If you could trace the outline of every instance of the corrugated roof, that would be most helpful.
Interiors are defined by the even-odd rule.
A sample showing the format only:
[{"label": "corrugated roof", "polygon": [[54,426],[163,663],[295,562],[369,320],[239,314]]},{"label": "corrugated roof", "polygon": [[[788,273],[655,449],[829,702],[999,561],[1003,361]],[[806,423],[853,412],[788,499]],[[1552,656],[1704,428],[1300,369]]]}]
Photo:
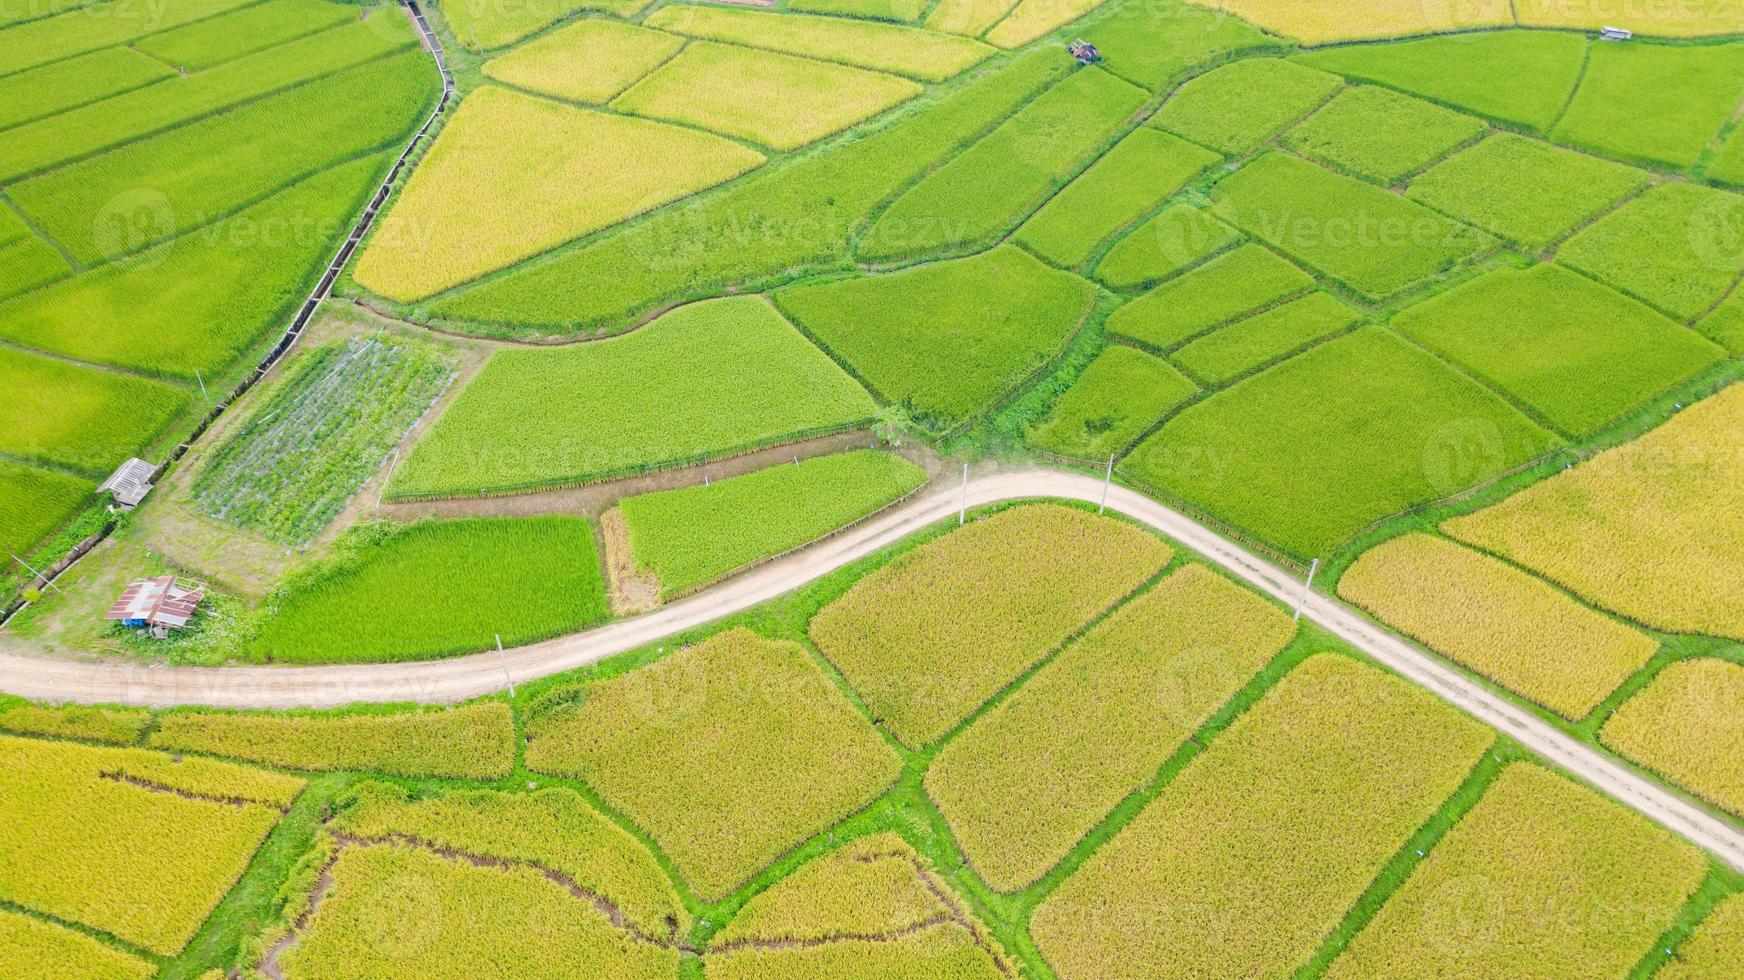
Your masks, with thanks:
[{"label": "corrugated roof", "polygon": [[110,620],[141,620],[149,624],[179,628],[185,626],[203,598],[203,593],[176,585],[174,575],[133,581],[107,612],[106,618]]},{"label": "corrugated roof", "polygon": [[109,491],[117,502],[127,506],[136,506],[153,487],[151,480],[158,467],[137,458],[129,458],[97,489],[99,493]]}]

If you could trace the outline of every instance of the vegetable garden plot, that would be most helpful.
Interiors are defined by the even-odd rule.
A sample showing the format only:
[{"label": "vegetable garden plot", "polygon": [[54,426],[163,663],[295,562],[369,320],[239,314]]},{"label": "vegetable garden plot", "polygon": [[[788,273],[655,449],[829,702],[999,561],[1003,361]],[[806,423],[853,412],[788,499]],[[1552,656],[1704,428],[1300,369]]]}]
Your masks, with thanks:
[{"label": "vegetable garden plot", "polygon": [[186,71],[195,71],[356,19],[359,13],[352,4],[317,0],[268,0],[236,11],[143,38],[132,46],[138,50]]},{"label": "vegetable garden plot", "polygon": [[17,733],[119,745],[130,745],[138,741],[151,720],[150,712],[143,709],[102,708],[77,705],[49,706],[25,702],[0,711],[0,729]]},{"label": "vegetable garden plot", "polygon": [[1730,584],[1744,579],[1744,456],[1731,440],[1744,424],[1744,385],[1735,385],[1690,407],[1641,438],[1605,452],[1482,511],[1445,522],[1442,529],[1453,536],[1503,556],[1565,586],[1590,601],[1667,632],[1700,633],[1744,640],[1744,594]]},{"label": "vegetable garden plot", "polygon": [[203,117],[210,113],[416,46],[417,40],[400,9],[383,6],[354,22],[186,76],[179,76],[13,128],[0,143],[0,181],[8,181]]},{"label": "vegetable garden plot", "polygon": [[354,270],[358,283],[390,298],[407,302],[425,297],[736,176],[765,162],[763,155],[736,143],[693,130],[556,103],[485,85],[462,102],[375,231]]},{"label": "vegetable garden plot", "polygon": [[61,526],[81,508],[93,502],[96,482],[51,471],[0,460],[0,554],[27,556],[32,546]]},{"label": "vegetable garden plot", "polygon": [[454,379],[454,364],[435,348],[372,336],[355,337],[306,352],[285,372],[284,380],[246,425],[219,449],[192,484],[192,500],[205,513],[239,527],[251,528],[286,544],[303,544],[319,534],[384,462],[390,452]]},{"label": "vegetable garden plot", "polygon": [[1655,976],[1665,980],[1700,980],[1737,974],[1744,969],[1744,895],[1734,895],[1718,905],[1678,950],[1676,958],[1666,963]]},{"label": "vegetable garden plot", "polygon": [[1577,274],[1550,264],[1523,270],[1499,269],[1405,310],[1393,317],[1394,327],[1527,404],[1560,429],[1576,436],[1589,436],[1652,400],[1657,394],[1726,359],[1727,351],[1637,302]]},{"label": "vegetable garden plot", "polygon": [[975,869],[992,888],[1008,892],[1028,887],[1055,865],[1124,798],[1142,786],[1175,751],[1289,641],[1296,629],[1284,612],[1201,565],[1187,565],[1115,613],[1073,644],[941,751],[928,772],[925,784]]},{"label": "vegetable garden plot", "polygon": [[746,903],[711,940],[704,961],[708,977],[810,976],[839,978],[925,976],[996,980],[1012,970],[1000,947],[968,913],[926,861],[897,834],[885,832],[856,840],[805,864]]},{"label": "vegetable garden plot", "polygon": [[1373,300],[1382,300],[1495,246],[1490,236],[1369,184],[1334,173],[1296,157],[1277,152],[1267,154],[1219,183],[1213,191],[1214,211],[1225,220]]},{"label": "vegetable garden plot", "polygon": [[879,262],[989,244],[1086,163],[1101,153],[1104,145],[1146,101],[1144,91],[1097,68],[1074,73],[1020,109],[995,130],[909,188],[875,220],[856,246],[861,260]]},{"label": "vegetable garden plot", "polygon": [[326,263],[346,233],[346,225],[372,193],[388,161],[378,155],[323,172],[218,223],[136,255],[0,303],[0,337],[63,355],[194,381],[197,371],[211,379],[256,345],[269,329],[306,297],[314,272]]},{"label": "vegetable garden plot", "polygon": [[1306,660],[1218,736],[1133,821],[1099,849],[1036,908],[1030,928],[1040,951],[1062,976],[1249,976],[1286,974],[1307,960],[1394,854],[1461,784],[1495,735],[1426,692],[1390,674],[1333,653]]},{"label": "vegetable garden plot", "polygon": [[1485,132],[1488,126],[1481,120],[1374,85],[1350,87],[1284,137],[1285,143],[1298,151],[1314,156],[1365,179],[1390,186]]},{"label": "vegetable garden plot", "polygon": [[921,266],[891,274],[796,287],[774,294],[777,305],[849,367],[885,401],[901,405],[923,428],[946,431],[977,416],[1034,374],[1063,349],[1094,302],[1096,290],[1081,278],[1050,268],[1013,245],[971,257]]},{"label": "vegetable garden plot", "polygon": [[1082,460],[1101,460],[1130,446],[1167,413],[1196,392],[1198,387],[1167,363],[1133,347],[1116,344],[1105,349],[1084,370],[1046,416],[1028,434],[1029,443],[1051,453]]},{"label": "vegetable garden plot", "polygon": [[1728,294],[1744,265],[1744,248],[1736,234],[1744,219],[1744,196],[1690,184],[1664,184],[1655,187],[1582,231],[1559,250],[1558,260],[1687,321],[1702,315]]},{"label": "vegetable garden plot", "polygon": [[1661,37],[1694,37],[1744,33],[1744,8],[1727,0],[1688,4],[1641,5],[1620,0],[1517,0],[1515,7],[1520,26],[1598,30],[1613,23],[1627,23],[1636,33]]},{"label": "vegetable garden plot", "polygon": [[661,8],[646,19],[647,26],[689,36],[759,48],[897,74],[928,82],[942,82],[976,65],[994,52],[992,48],[974,40],[907,27],[859,20],[789,14],[730,7],[680,4]]},{"label": "vegetable garden plot", "polygon": [[1156,288],[1114,312],[1107,321],[1108,331],[1160,349],[1170,348],[1216,326],[1312,290],[1315,281],[1307,273],[1260,245],[1245,245]]},{"label": "vegetable garden plot", "polygon": [[1119,142],[1098,162],[1059,193],[1018,230],[1016,240],[1047,261],[1066,267],[1077,267],[1090,258],[1098,245],[1172,196],[1187,183],[1221,160],[1220,156],[1188,142],[1152,129],[1137,129]]},{"label": "vegetable garden plot", "polygon": [[248,647],[255,656],[291,663],[407,661],[457,655],[489,649],[498,636],[505,645],[524,644],[596,625],[608,617],[602,569],[590,524],[580,517],[551,516],[520,518],[481,518],[355,530],[339,558],[289,582],[269,601],[267,619]]},{"label": "vegetable garden plot", "polygon": [[252,855],[302,785],[300,780],[228,764],[189,759],[175,765],[168,756],[139,750],[101,748],[0,736],[6,766],[0,768],[0,847],[0,901],[103,931],[157,954],[171,956],[180,951],[246,867]]},{"label": "vegetable garden plot", "polygon": [[53,247],[39,238],[31,236],[0,246],[0,301],[65,277],[71,272],[70,266]]},{"label": "vegetable garden plot", "polygon": [[784,853],[872,802],[890,786],[901,770],[900,759],[797,644],[770,640],[742,628],[721,633],[623,676],[588,686],[580,702],[534,718],[528,725],[527,765],[531,770],[583,779],[611,806],[647,832],[704,900],[720,899]]},{"label": "vegetable garden plot", "polygon": [[1508,766],[1473,807],[1435,846],[1328,971],[1328,977],[1513,975],[1526,963],[1541,977],[1624,976],[1676,919],[1683,903],[1706,876],[1707,862],[1695,848],[1632,811],[1537,764],[1524,762]]},{"label": "vegetable garden plot", "polygon": [[1343,85],[1337,76],[1274,58],[1255,58],[1238,61],[1194,78],[1178,89],[1148,123],[1231,157],[1244,156],[1324,103]]},{"label": "vegetable garden plot", "polygon": [[1097,615],[1161,570],[1173,552],[1167,544],[1135,526],[1058,505],[1029,505],[998,513],[908,552],[857,582],[847,593],[812,618],[809,635],[891,733],[913,749],[933,743]]},{"label": "vegetable garden plot", "polygon": [[682,307],[627,336],[580,346],[498,351],[455,399],[395,473],[388,493],[399,496],[467,494],[577,483],[705,460],[858,425],[873,418],[877,406],[860,386],[760,298],[739,296]]},{"label": "vegetable garden plot", "polygon": [[0,451],[20,459],[55,463],[103,476],[162,432],[189,403],[188,392],[162,383],[58,360],[0,346],[0,390],[9,393],[0,403]]},{"label": "vegetable garden plot", "polygon": [[1120,465],[1121,473],[1185,500],[1304,560],[1327,555],[1372,523],[1501,475],[1554,447],[1558,441],[1507,404],[1433,356],[1384,331],[1366,328],[1323,344],[1187,408],[1137,447]]},{"label": "vegetable garden plot", "polygon": [[724,288],[792,273],[793,269],[847,262],[850,232],[881,202],[1010,113],[1067,69],[1054,52],[1040,51],[1016,59],[864,137],[775,164],[732,185],[650,216],[648,220],[605,233],[598,241],[512,272],[434,304],[435,314],[516,326],[497,330],[543,330],[572,335],[588,328],[618,328],[656,306],[714,295]]},{"label": "vegetable garden plot", "polygon": [[0,973],[10,976],[52,976],[81,977],[87,980],[145,980],[158,974],[155,964],[123,952],[74,930],[21,913],[0,909]]},{"label": "vegetable garden plot", "polygon": [[1554,140],[1612,155],[1682,168],[1693,166],[1733,114],[1744,91],[1744,44],[1717,46],[1638,44],[1602,44],[1595,46],[1578,92],[1551,135]]},{"label": "vegetable garden plot", "polygon": [[893,503],[925,483],[926,473],[899,456],[867,450],[820,457],[792,465],[780,465],[713,483],[631,497],[620,502],[636,567],[658,575],[662,598],[670,598],[708,584],[751,563],[798,548]]},{"label": "vegetable garden plot", "polygon": [[1401,3],[1396,0],[1219,0],[1210,4],[1273,31],[1312,45],[1338,41],[1448,32],[1509,25],[1513,18],[1508,0],[1473,0],[1469,4]]},{"label": "vegetable garden plot", "polygon": [[1665,667],[1646,688],[1625,701],[1605,723],[1599,738],[1607,747],[1661,774],[1732,813],[1744,816],[1744,664],[1718,659],[1697,659],[1675,662]]},{"label": "vegetable garden plot", "polygon": [[456,38],[466,47],[478,52],[503,48],[579,11],[590,10],[626,17],[634,16],[649,4],[649,0],[528,0],[516,3],[497,2],[493,0],[450,0],[442,6],[443,15]]},{"label": "vegetable garden plot", "polygon": [[606,103],[674,55],[683,45],[683,39],[666,33],[606,19],[589,18],[578,21],[521,46],[484,64],[484,76],[512,85],[571,100],[600,104]]},{"label": "vegetable garden plot", "polygon": [[68,109],[173,77],[176,70],[130,48],[110,48],[0,78],[0,129],[59,113]]},{"label": "vegetable garden plot", "polygon": [[110,0],[87,10],[74,10],[0,29],[0,64],[7,71],[19,71],[98,49],[126,43],[150,33],[166,30],[243,6],[251,0],[176,0],[153,7],[152,16],[142,16],[144,9],[130,6],[127,0]]},{"label": "vegetable garden plot", "polygon": [[1361,315],[1348,306],[1325,292],[1317,292],[1220,328],[1180,348],[1171,355],[1173,360],[1207,382],[1222,383],[1360,323]]},{"label": "vegetable garden plot", "polygon": [[1116,290],[1152,285],[1184,268],[1236,243],[1241,237],[1217,218],[1189,204],[1175,204],[1124,236],[1097,264],[1093,274],[1106,285]]},{"label": "vegetable garden plot", "polygon": [[488,780],[508,776],[515,763],[515,727],[511,709],[503,702],[489,701],[442,709],[305,713],[235,713],[189,710],[161,713],[149,738],[152,747],[177,752],[197,752],[292,769],[373,772],[402,777]]},{"label": "vegetable garden plot", "polygon": [[1334,47],[1296,55],[1295,60],[1317,68],[1395,88],[1433,101],[1545,132],[1556,122],[1581,76],[1589,40],[1576,34],[1535,31],[1501,31],[1370,45]]},{"label": "vegetable garden plot", "polygon": [[1502,562],[1429,534],[1413,534],[1387,542],[1366,553],[1340,577],[1338,594],[1392,626],[1462,664],[1572,720],[1580,720],[1647,662],[1660,646],[1654,638],[1584,606],[1549,585]]},{"label": "vegetable garden plot", "polygon": [[902,78],[828,62],[710,42],[696,42],[611,103],[619,111],[678,122],[749,140],[780,150],[792,150],[841,131],[924,92],[918,83]]},{"label": "vegetable garden plot", "polygon": [[[412,52],[365,65],[9,186],[8,197],[80,261],[95,265],[206,224],[298,180],[360,156],[401,144],[427,115],[440,88],[426,55]],[[116,213],[117,201],[132,202],[151,217],[142,220],[133,210]]]},{"label": "vegetable garden plot", "polygon": [[1647,185],[1651,177],[1646,172],[1511,133],[1499,133],[1435,166],[1411,181],[1407,197],[1538,252]]}]

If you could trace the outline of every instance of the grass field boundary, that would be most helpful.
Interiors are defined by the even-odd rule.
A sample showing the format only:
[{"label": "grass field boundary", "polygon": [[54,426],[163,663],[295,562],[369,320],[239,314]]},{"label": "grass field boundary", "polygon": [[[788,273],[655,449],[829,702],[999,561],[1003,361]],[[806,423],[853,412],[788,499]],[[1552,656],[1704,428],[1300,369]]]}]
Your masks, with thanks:
[{"label": "grass field boundary", "polygon": [[1629,980],[1647,980],[1677,957],[1683,946],[1701,927],[1720,904],[1735,894],[1744,894],[1744,876],[1709,857],[1710,873],[1681,909],[1675,922],[1637,962],[1628,975]]},{"label": "grass field boundary", "polygon": [[111,933],[77,921],[65,918],[5,899],[0,899],[0,911],[10,912],[75,933],[100,943],[107,947],[145,961],[161,968],[168,960],[164,956],[133,944]]}]

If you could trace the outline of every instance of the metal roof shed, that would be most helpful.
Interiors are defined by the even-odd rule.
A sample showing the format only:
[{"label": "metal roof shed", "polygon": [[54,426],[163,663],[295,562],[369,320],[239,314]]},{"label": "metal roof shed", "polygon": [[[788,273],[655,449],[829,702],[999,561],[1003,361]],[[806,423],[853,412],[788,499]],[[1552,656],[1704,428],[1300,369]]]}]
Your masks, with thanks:
[{"label": "metal roof shed", "polygon": [[135,507],[153,487],[151,480],[155,474],[157,467],[137,458],[131,458],[124,463],[98,488],[98,492],[110,492],[115,501],[124,507]]},{"label": "metal roof shed", "polygon": [[173,574],[154,578],[137,580],[130,584],[106,614],[105,619],[122,621],[124,625],[132,627],[146,626],[178,629],[186,626],[203,597],[203,592],[177,585]]}]

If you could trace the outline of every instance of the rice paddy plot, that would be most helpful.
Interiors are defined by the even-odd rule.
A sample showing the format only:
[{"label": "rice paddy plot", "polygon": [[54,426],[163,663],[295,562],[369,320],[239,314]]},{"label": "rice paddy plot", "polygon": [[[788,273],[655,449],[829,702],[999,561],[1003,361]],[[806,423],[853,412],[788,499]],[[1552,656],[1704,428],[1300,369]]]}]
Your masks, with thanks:
[{"label": "rice paddy plot", "polygon": [[1120,464],[1122,474],[1177,496],[1301,559],[1325,556],[1374,522],[1492,479],[1556,446],[1556,440],[1498,397],[1471,382],[1437,358],[1378,328],[1365,328],[1327,342],[1188,407],[1132,451]]},{"label": "rice paddy plot", "polygon": [[1124,290],[1152,285],[1236,243],[1241,237],[1216,217],[1190,204],[1175,204],[1143,223],[1120,239],[1097,264],[1094,270],[1095,277],[1111,288]]},{"label": "rice paddy plot", "polygon": [[1018,0],[1012,9],[985,34],[986,41],[1002,48],[1009,49],[1021,47],[1064,25],[1074,21],[1100,6],[1105,0]]},{"label": "rice paddy plot", "polygon": [[303,352],[286,370],[282,380],[244,426],[225,442],[198,473],[190,492],[197,507],[210,516],[288,544],[304,544],[326,528],[454,378],[454,365],[437,348],[378,336],[352,338]]},{"label": "rice paddy plot", "polygon": [[96,482],[45,469],[0,460],[0,555],[29,557],[28,553],[35,544],[62,526],[83,507],[95,503]]},{"label": "rice paddy plot", "polygon": [[1697,329],[1705,336],[1729,350],[1734,355],[1744,355],[1744,292],[1736,292],[1713,312],[1697,324]]},{"label": "rice paddy plot", "polygon": [[908,23],[916,22],[926,10],[928,5],[927,0],[790,0],[786,9],[800,13],[827,14]]},{"label": "rice paddy plot", "polygon": [[[372,235],[354,269],[358,283],[393,300],[418,300],[744,173],[766,161],[764,155],[734,142],[694,130],[557,103],[486,85],[463,100]],[[577,186],[590,189],[585,196],[571,193]],[[659,168],[646,165],[655,158],[664,162]]]},{"label": "rice paddy plot", "polygon": [[1606,451],[1486,509],[1443,522],[1442,530],[1554,580],[1594,603],[1666,632],[1704,634],[1744,640],[1744,593],[1726,584],[1744,579],[1744,458],[1727,440],[1744,425],[1744,385],[1735,385],[1682,411],[1640,439]]},{"label": "rice paddy plot", "polygon": [[1220,384],[1299,351],[1309,345],[1356,326],[1361,320],[1360,313],[1323,291],[1314,293],[1220,328],[1174,351],[1170,358],[1207,383]]},{"label": "rice paddy plot", "polygon": [[179,709],[158,715],[149,737],[149,745],[166,751],[203,753],[284,768],[317,771],[370,772],[400,777],[487,780],[507,777],[514,767],[516,731],[512,710],[504,701],[483,701],[450,708],[345,710],[337,712],[272,712],[238,713]]},{"label": "rice paddy plot", "polygon": [[247,866],[253,854],[303,784],[300,780],[224,763],[184,759],[178,764],[157,753],[0,736],[7,765],[0,768],[0,845],[0,901],[99,930],[154,953],[171,957],[182,949]]},{"label": "rice paddy plot", "polygon": [[1431,168],[1411,181],[1406,197],[1506,239],[1537,253],[1648,185],[1650,177],[1646,172],[1512,133],[1498,133]]},{"label": "rice paddy plot", "polygon": [[[246,5],[250,0],[180,0],[153,8],[150,16],[143,16],[147,11],[131,7],[123,0],[111,0],[86,10],[72,10],[12,25],[0,31],[0,63],[8,72],[19,71],[98,49],[124,44],[147,35],[210,17]],[[33,15],[44,10],[40,5],[23,8]]]},{"label": "rice paddy plot", "polygon": [[52,463],[103,476],[131,455],[142,450],[187,408],[191,396],[183,389],[152,380],[72,363],[0,346],[0,390],[10,393],[0,404],[0,451],[19,459]]},{"label": "rice paddy plot", "polygon": [[1132,224],[1179,191],[1181,187],[1221,160],[1220,156],[1179,138],[1154,130],[1140,128],[1121,140],[1098,162],[1059,193],[1018,230],[1016,240],[1047,261],[1063,267],[1074,268],[1086,262],[1102,242]]},{"label": "rice paddy plot", "polygon": [[389,481],[388,495],[402,497],[460,495],[573,484],[705,460],[860,425],[876,415],[876,403],[848,375],[759,297],[734,297],[682,307],[624,337],[564,348],[499,350],[430,428]]},{"label": "rice paddy plot", "polygon": [[1493,238],[1370,184],[1334,173],[1299,158],[1276,152],[1268,153],[1218,184],[1212,193],[1216,215],[1372,300],[1383,300],[1494,246]]},{"label": "rice paddy plot", "polygon": [[1108,331],[1159,349],[1169,349],[1219,325],[1305,293],[1315,286],[1312,276],[1260,245],[1244,245],[1156,288],[1117,310],[1107,321]]},{"label": "rice paddy plot", "polygon": [[1709,0],[1705,2],[1644,5],[1623,0],[1517,0],[1515,7],[1520,26],[1598,30],[1613,24],[1624,24],[1639,34],[1660,37],[1696,37],[1744,33],[1744,9],[1734,0]]},{"label": "rice paddy plot", "polygon": [[248,646],[253,655],[278,662],[305,663],[410,661],[488,650],[499,637],[505,645],[517,645],[583,629],[607,619],[602,567],[590,525],[582,518],[555,517],[481,518],[359,529],[336,558],[290,582],[271,598],[265,622]]},{"label": "rice paddy plot", "polygon": [[1343,83],[1339,77],[1288,61],[1271,58],[1249,58],[1221,67],[1194,78],[1178,89],[1148,123],[1229,156],[1239,157],[1251,152],[1285,128],[1304,118],[1331,98]]},{"label": "rice paddy plot", "polygon": [[1637,43],[1595,45],[1578,92],[1551,134],[1554,140],[1605,154],[1683,169],[1694,165],[1731,117],[1744,91],[1744,44],[1713,46],[1668,45]]},{"label": "rice paddy plot", "polygon": [[1453,794],[1494,738],[1493,733],[1403,679],[1339,655],[1322,654],[1305,661],[1211,741],[1135,819],[1091,856],[1036,908],[1030,927],[1038,948],[1055,970],[1066,976],[1271,976],[1287,974],[1308,959],[1401,846]]},{"label": "rice paddy plot", "polygon": [[1558,32],[1509,30],[1368,45],[1333,47],[1297,55],[1294,60],[1313,67],[1394,88],[1436,102],[1544,132],[1556,122],[1580,78],[1590,41],[1578,35]]},{"label": "rice paddy plot", "polygon": [[1736,126],[1715,155],[1705,167],[1704,176],[1710,180],[1734,187],[1744,187],[1744,126]]},{"label": "rice paddy plot", "polygon": [[11,185],[6,192],[11,200],[82,263],[98,264],[204,225],[320,170],[401,143],[428,113],[440,88],[426,56],[414,51],[365,65]]},{"label": "rice paddy plot", "polygon": [[1441,33],[1510,25],[1513,20],[1509,0],[1472,0],[1466,3],[1401,3],[1391,0],[1208,0],[1207,5],[1229,12],[1271,31],[1312,45],[1340,41]]},{"label": "rice paddy plot", "polygon": [[1658,185],[1585,229],[1560,248],[1557,260],[1639,298],[1686,322],[1708,311],[1730,291],[1744,267],[1744,241],[1736,233],[1744,219],[1744,196],[1696,185],[1675,183]]},{"label": "rice paddy plot", "polygon": [[71,268],[59,252],[40,238],[28,236],[0,246],[0,301],[70,275]]},{"label": "rice paddy plot", "polygon": [[1168,363],[1136,348],[1114,343],[1092,360],[1048,414],[1029,431],[1028,442],[1044,451],[1079,460],[1104,460],[1128,447],[1170,411],[1196,392],[1198,387]]},{"label": "rice paddy plot", "polygon": [[1744,973],[1744,895],[1734,895],[1715,907],[1679,949],[1675,958],[1663,966],[1655,976],[1664,980],[1696,980]]},{"label": "rice paddy plot", "polygon": [[1533,762],[1509,765],[1474,806],[1431,851],[1327,971],[1331,978],[1397,976],[1499,976],[1516,974],[1526,962],[1542,977],[1624,976],[1671,924],[1708,871],[1701,852],[1638,814]]},{"label": "rice paddy plot", "polygon": [[0,243],[11,243],[31,237],[33,233],[20,215],[9,207],[0,208]]},{"label": "rice paddy plot", "polygon": [[1246,21],[1184,0],[1109,0],[1092,23],[1084,25],[1083,36],[1097,47],[1111,70],[1155,92],[1162,93],[1194,70],[1210,66],[1242,52],[1278,49],[1281,45],[1275,36],[1263,32]]},{"label": "rice paddy plot", "polygon": [[776,858],[864,807],[884,793],[900,772],[901,760],[796,643],[769,640],[742,628],[723,632],[630,673],[589,686],[580,700],[529,721],[526,761],[530,770],[582,779],[610,805],[648,833],[702,899],[723,898]]},{"label": "rice paddy plot", "polygon": [[1603,745],[1661,774],[1733,814],[1744,816],[1744,664],[1722,659],[1704,658],[1674,662],[1660,671],[1646,688],[1625,701],[1607,720],[1599,735]]},{"label": "rice paddy plot", "polygon": [[985,518],[903,554],[865,578],[811,619],[810,636],[890,732],[913,749],[933,743],[1084,625],[1159,571],[1171,557],[1170,546],[1135,526],[1059,505],[1028,505]]},{"label": "rice paddy plot", "polygon": [[1348,88],[1284,137],[1284,142],[1293,149],[1325,161],[1342,170],[1389,187],[1487,131],[1484,121],[1371,84]]},{"label": "rice paddy plot", "polygon": [[1183,743],[1289,641],[1296,630],[1287,615],[1261,598],[1200,565],[1187,565],[1120,609],[1066,649],[1006,699],[943,748],[927,773],[926,786],[978,874],[994,889],[1009,893],[1029,886],[1055,865],[1124,798],[1142,786]]},{"label": "rice paddy plot", "polygon": [[1043,201],[1082,166],[1101,153],[1104,145],[1146,101],[1144,91],[1097,68],[1072,74],[1011,115],[1002,125],[948,162],[924,176],[877,217],[856,247],[861,260],[875,262],[914,257],[990,243]]},{"label": "rice paddy plot", "polygon": [[521,0],[512,4],[493,0],[449,0],[440,7],[449,27],[464,46],[475,51],[487,51],[503,48],[579,11],[590,10],[629,18],[649,5],[649,0]]},{"label": "rice paddy plot", "polygon": [[88,980],[145,980],[158,974],[156,964],[124,952],[75,930],[18,912],[0,909],[0,973],[20,977],[36,975],[78,977]]},{"label": "rice paddy plot", "polygon": [[1005,246],[973,257],[920,266],[896,273],[793,288],[774,294],[777,305],[889,403],[901,405],[921,426],[937,431],[949,430],[976,417],[1033,375],[1064,348],[1095,300],[1095,289],[1081,278],[1050,268],[1015,246]]},{"label": "rice paddy plot", "polygon": [[1580,437],[1591,435],[1652,400],[1655,396],[1727,358],[1725,350],[1638,302],[1582,276],[1551,264],[1522,270],[1500,269],[1404,310],[1393,318],[1393,326],[1531,407],[1564,432]]},{"label": "rice paddy plot", "polygon": [[1412,534],[1387,542],[1364,554],[1339,578],[1339,594],[1393,627],[1424,642],[1437,651],[1572,720],[1579,721],[1649,660],[1660,646],[1654,638],[1584,606],[1546,583],[1505,563],[1429,534]]},{"label": "rice paddy plot", "polygon": [[485,63],[482,70],[486,78],[560,98],[603,105],[675,55],[684,44],[682,37],[608,19],[586,18],[563,27]]},{"label": "rice paddy plot", "polygon": [[373,156],[325,171],[218,223],[123,260],[94,269],[0,303],[0,338],[75,358],[194,381],[198,372],[210,380],[255,346],[307,292],[315,275],[342,242],[350,219],[360,211],[388,162]]},{"label": "rice paddy plot", "polygon": [[695,42],[611,103],[617,111],[687,124],[755,142],[780,151],[792,150],[843,130],[922,93],[924,89],[913,81],[872,71],[778,53],[709,42]]},{"label": "rice paddy plot", "polygon": [[130,745],[138,742],[152,721],[151,712],[142,709],[106,708],[72,704],[54,707],[25,702],[0,710],[0,729],[17,733],[119,745]]},{"label": "rice paddy plot", "polygon": [[352,4],[322,0],[269,0],[227,13],[143,38],[131,45],[137,50],[185,71],[195,71],[357,19],[358,11]]},{"label": "rice paddy plot", "polygon": [[864,20],[814,16],[718,6],[675,4],[657,10],[645,20],[646,26],[688,36],[754,47],[892,73],[927,82],[941,82],[969,69],[995,52],[988,45],[966,38],[909,27]]},{"label": "rice paddy plot", "polygon": [[176,76],[174,69],[131,48],[119,47],[105,49],[0,78],[0,128],[8,128]]},{"label": "rice paddy plot", "polygon": [[1017,0],[938,0],[926,18],[924,26],[932,30],[978,38],[1002,18],[1015,4]]},{"label": "rice paddy plot", "polygon": [[927,482],[924,472],[898,455],[866,450],[814,458],[791,465],[780,465],[713,483],[628,497],[619,503],[636,567],[657,576],[664,599],[690,592],[751,564],[806,545],[893,503]]}]

